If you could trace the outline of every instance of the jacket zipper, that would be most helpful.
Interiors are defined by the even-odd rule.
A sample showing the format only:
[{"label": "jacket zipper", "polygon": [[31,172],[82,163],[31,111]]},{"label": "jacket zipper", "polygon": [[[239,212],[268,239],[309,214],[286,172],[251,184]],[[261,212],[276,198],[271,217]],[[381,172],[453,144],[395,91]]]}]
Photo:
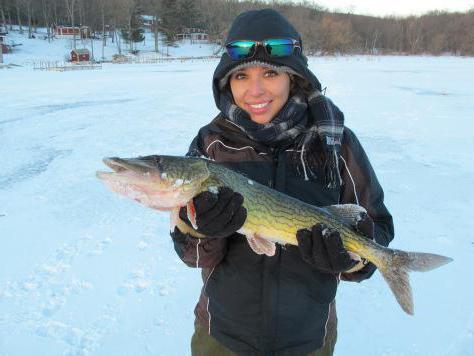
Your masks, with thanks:
[{"label": "jacket zipper", "polygon": [[276,152],[276,150],[272,148],[271,150],[272,160],[272,169],[271,178],[269,183],[270,188],[275,188],[276,175],[278,163],[278,152]]},{"label": "jacket zipper", "polygon": [[[278,150],[271,148],[272,160],[272,168],[270,184],[269,186],[273,189],[275,188],[276,184],[278,168],[279,160],[279,154]],[[274,341],[276,337],[277,314],[274,309],[269,317],[272,322],[269,326],[268,323],[268,319],[265,325],[265,330],[264,332],[268,334]],[[277,286],[277,289],[273,291],[271,299],[274,302],[278,303],[278,295],[279,291]],[[274,258],[281,255],[281,246],[276,243],[276,249]],[[274,327],[269,328],[272,324]],[[275,288],[275,285],[272,287]]]}]

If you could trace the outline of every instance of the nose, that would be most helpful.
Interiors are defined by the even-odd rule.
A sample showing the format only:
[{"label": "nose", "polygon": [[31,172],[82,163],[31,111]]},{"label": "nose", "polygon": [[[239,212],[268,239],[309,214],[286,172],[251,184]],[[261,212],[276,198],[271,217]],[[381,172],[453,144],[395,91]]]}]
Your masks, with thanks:
[{"label": "nose", "polygon": [[254,77],[256,78],[252,78],[249,84],[248,93],[252,96],[259,96],[264,94],[265,92],[264,82],[262,78],[258,77]]}]

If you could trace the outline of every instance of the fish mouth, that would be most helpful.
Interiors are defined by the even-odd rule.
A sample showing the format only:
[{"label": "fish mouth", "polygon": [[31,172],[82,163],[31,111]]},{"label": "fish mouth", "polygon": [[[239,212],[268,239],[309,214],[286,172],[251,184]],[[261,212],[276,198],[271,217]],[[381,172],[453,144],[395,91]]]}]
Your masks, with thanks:
[{"label": "fish mouth", "polygon": [[109,179],[113,177],[117,178],[121,176],[126,177],[129,179],[133,177],[137,178],[140,177],[155,178],[155,180],[160,178],[160,171],[159,167],[161,166],[159,156],[154,156],[146,160],[139,158],[129,158],[109,157],[103,158],[103,163],[112,170],[112,172],[102,171],[97,171],[96,176],[101,179]]},{"label": "fish mouth", "polygon": [[103,158],[103,163],[112,170],[112,172],[108,171],[98,171],[96,172],[96,176],[101,179],[106,179],[117,174],[123,173],[124,172],[129,170],[122,165],[118,163],[116,159],[112,158]]},{"label": "fish mouth", "polygon": [[108,157],[103,159],[103,163],[108,167],[114,171],[112,172],[119,173],[123,172],[130,169],[127,166],[126,161],[117,157]]},{"label": "fish mouth", "polygon": [[151,172],[160,173],[161,161],[159,156],[150,156],[145,158],[127,158],[111,157],[107,157],[103,159],[104,164],[111,168],[114,172],[119,173],[126,171],[133,171],[137,173],[153,173]]}]

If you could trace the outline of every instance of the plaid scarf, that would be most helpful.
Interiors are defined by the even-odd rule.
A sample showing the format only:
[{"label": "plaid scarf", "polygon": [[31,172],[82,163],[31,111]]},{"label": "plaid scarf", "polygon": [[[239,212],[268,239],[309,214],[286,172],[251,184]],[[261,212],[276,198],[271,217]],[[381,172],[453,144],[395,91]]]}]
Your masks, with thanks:
[{"label": "plaid scarf", "polygon": [[[342,183],[339,168],[339,157],[341,145],[341,141],[344,125],[344,115],[332,101],[317,90],[306,97],[301,93],[297,93],[291,97],[273,120],[266,124],[260,124],[253,122],[247,112],[234,104],[231,94],[227,91],[221,91],[219,107],[228,120],[241,129],[251,139],[271,147],[275,147],[291,140],[295,142],[296,148],[289,161],[296,166],[298,172],[307,180],[311,177],[317,177],[320,173],[324,176],[326,187],[335,188]],[[318,137],[323,149],[318,149],[316,142]]]},{"label": "plaid scarf", "polygon": [[307,104],[303,97],[298,95],[291,97],[277,115],[270,123],[264,124],[259,124],[251,120],[248,113],[233,103],[233,101],[229,93],[221,96],[221,108],[231,122],[242,130],[247,136],[253,140],[264,144],[271,147],[275,147],[284,142],[290,139],[296,139],[306,127],[307,121]]}]

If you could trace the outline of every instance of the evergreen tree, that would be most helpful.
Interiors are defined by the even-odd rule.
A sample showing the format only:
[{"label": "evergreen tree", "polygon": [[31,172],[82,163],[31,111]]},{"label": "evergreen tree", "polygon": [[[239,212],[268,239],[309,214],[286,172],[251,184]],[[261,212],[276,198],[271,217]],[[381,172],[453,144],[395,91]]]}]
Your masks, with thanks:
[{"label": "evergreen tree", "polygon": [[174,38],[180,29],[181,26],[180,21],[179,9],[179,5],[177,0],[162,0],[161,10],[162,9],[160,16],[162,32],[163,32],[166,38],[166,43],[171,46],[174,42]]},{"label": "evergreen tree", "polygon": [[199,23],[200,17],[198,8],[197,8],[195,0],[181,0],[179,6],[178,12],[179,10],[179,16],[182,20],[182,26],[188,28],[199,27]]},{"label": "evergreen tree", "polygon": [[141,42],[145,39],[144,34],[143,23],[140,12],[139,8],[136,8],[132,14],[128,25],[121,29],[122,38],[130,44],[130,49],[131,53],[136,52],[136,47],[135,49],[133,44]]}]

